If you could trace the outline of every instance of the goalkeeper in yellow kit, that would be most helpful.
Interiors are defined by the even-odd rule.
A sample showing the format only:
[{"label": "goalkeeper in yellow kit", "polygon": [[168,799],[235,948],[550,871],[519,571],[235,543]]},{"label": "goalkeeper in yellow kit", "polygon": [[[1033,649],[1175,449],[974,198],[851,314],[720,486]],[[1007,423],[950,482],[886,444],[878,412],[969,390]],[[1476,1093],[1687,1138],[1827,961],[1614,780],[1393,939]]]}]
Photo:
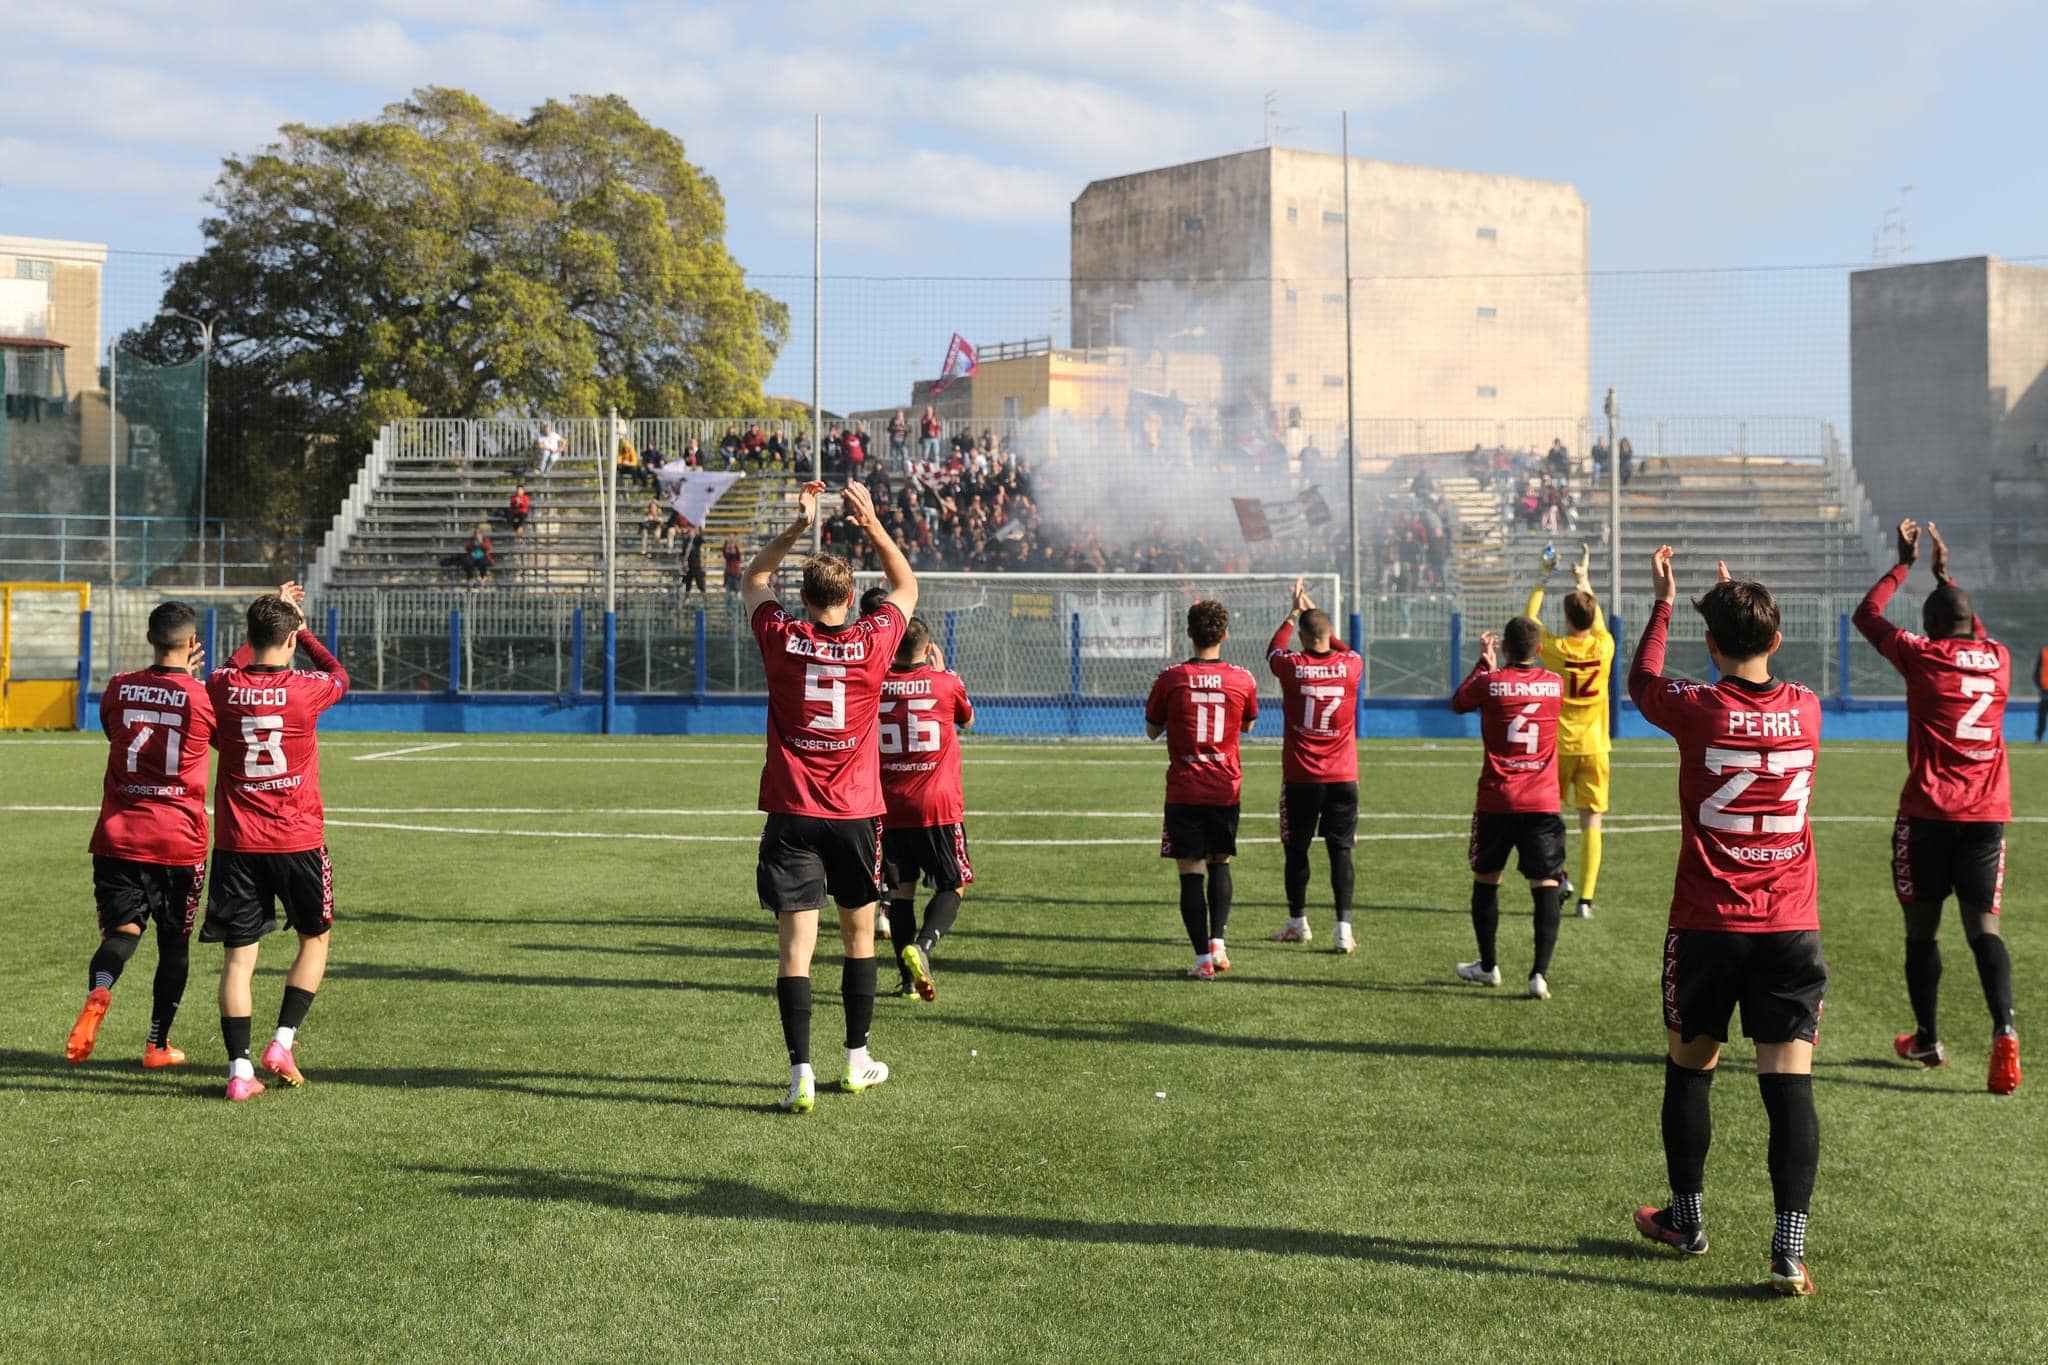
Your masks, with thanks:
[{"label": "goalkeeper in yellow kit", "polygon": [[[1590,550],[1585,545],[1573,570],[1574,590],[1563,598],[1567,633],[1561,636],[1541,631],[1541,664],[1564,679],[1565,691],[1560,715],[1557,751],[1561,796],[1570,798],[1577,807],[1582,834],[1577,916],[1592,918],[1602,851],[1602,816],[1609,802],[1609,689],[1616,646],[1589,581]],[[1539,623],[1546,579],[1554,567],[1554,555],[1545,554],[1542,578],[1532,589],[1523,614]]]}]

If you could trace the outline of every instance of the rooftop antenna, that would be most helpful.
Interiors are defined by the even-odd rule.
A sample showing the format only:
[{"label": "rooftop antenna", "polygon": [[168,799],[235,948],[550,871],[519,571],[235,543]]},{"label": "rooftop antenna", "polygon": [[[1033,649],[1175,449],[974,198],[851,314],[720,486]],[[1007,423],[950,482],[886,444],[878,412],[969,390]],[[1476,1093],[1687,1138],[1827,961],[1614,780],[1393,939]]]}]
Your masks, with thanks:
[{"label": "rooftop antenna", "polygon": [[1295,126],[1281,124],[1281,112],[1277,104],[1277,90],[1268,90],[1263,96],[1262,135],[1262,146],[1271,147],[1284,135],[1295,130]]},{"label": "rooftop antenna", "polygon": [[1912,259],[1913,250],[1908,221],[1909,200],[1914,187],[1907,184],[1899,188],[1899,202],[1883,211],[1878,228],[1873,236],[1872,258],[1873,264],[1884,265],[1905,263]]}]

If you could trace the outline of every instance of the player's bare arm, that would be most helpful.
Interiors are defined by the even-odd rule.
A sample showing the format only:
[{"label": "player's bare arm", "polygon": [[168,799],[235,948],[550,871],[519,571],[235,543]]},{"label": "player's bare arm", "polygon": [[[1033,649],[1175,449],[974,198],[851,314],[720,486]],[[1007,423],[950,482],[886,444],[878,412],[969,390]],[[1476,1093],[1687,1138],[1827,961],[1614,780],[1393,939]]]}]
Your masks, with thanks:
[{"label": "player's bare arm", "polygon": [[1916,563],[1921,534],[1921,529],[1912,518],[1902,518],[1896,528],[1896,540],[1897,564],[1910,567]]},{"label": "player's bare arm", "polygon": [[1674,550],[1668,545],[1662,545],[1652,554],[1652,583],[1655,600],[1667,604],[1676,604],[1677,593],[1673,563]]},{"label": "player's bare arm", "polygon": [[1931,567],[1937,582],[1943,586],[1948,586],[1951,580],[1948,570],[1948,550],[1934,523],[1930,521],[1926,526],[1925,531],[1932,548]]},{"label": "player's bare arm", "polygon": [[798,493],[796,515],[787,528],[764,545],[749,564],[743,579],[743,602],[750,619],[762,604],[776,600],[772,584],[774,573],[799,540],[815,524],[817,499],[826,487],[822,481],[813,480],[802,485]]},{"label": "player's bare arm", "polygon": [[914,574],[906,558],[890,536],[876,512],[871,495],[865,485],[851,480],[842,492],[847,514],[867,536],[876,553],[890,591],[886,600],[897,606],[907,617],[915,611],[918,599],[918,588]]},{"label": "player's bare arm", "polygon": [[1481,637],[1480,663],[1485,670],[1490,672],[1498,668],[1498,662],[1501,637],[1493,632],[1484,632]]}]

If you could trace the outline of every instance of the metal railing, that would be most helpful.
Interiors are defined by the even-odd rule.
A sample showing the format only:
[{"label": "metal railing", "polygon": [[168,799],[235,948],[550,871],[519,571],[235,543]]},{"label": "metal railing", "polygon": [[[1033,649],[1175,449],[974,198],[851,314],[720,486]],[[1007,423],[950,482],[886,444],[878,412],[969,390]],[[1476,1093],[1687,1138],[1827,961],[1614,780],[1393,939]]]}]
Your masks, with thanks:
[{"label": "metal railing", "polygon": [[[178,583],[220,586],[272,582],[281,570],[297,575],[304,564],[309,542],[303,532],[282,532],[256,521],[210,517],[202,526],[189,517],[124,515],[115,519],[114,546],[117,572],[124,583],[146,583],[155,578],[174,578]],[[108,568],[109,520],[104,514],[0,513],[0,579],[105,580]]]}]

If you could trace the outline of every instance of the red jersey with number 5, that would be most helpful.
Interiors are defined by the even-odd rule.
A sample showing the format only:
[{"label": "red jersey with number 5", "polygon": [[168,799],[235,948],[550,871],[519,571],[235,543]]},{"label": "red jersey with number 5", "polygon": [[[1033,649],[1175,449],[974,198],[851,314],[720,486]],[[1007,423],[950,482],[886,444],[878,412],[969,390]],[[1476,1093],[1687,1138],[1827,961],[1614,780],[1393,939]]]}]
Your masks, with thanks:
[{"label": "red jersey with number 5", "polygon": [[777,602],[764,602],[751,622],[763,657],[768,693],[767,745],[757,804],[763,812],[837,819],[875,818],[886,814],[879,769],[877,725],[881,686],[908,623],[897,605],[886,602],[874,612],[832,628],[786,612]]},{"label": "red jersey with number 5", "polygon": [[111,741],[104,781],[101,811],[89,845],[92,854],[157,865],[188,866],[204,862],[207,842],[206,797],[210,740],[214,729],[214,713],[203,685],[184,669],[153,667],[111,677],[100,700],[101,727]]},{"label": "red jersey with number 5", "polygon": [[882,684],[878,726],[881,780],[887,808],[884,819],[886,828],[920,828],[961,823],[965,814],[958,727],[972,724],[973,712],[963,681],[955,673],[921,664],[912,668],[892,667]]},{"label": "red jersey with number 5", "polygon": [[1821,706],[1815,694],[1800,684],[1778,681],[1758,685],[1729,677],[1714,686],[1661,677],[1672,605],[1655,603],[1629,674],[1630,694],[1647,720],[1672,735],[1678,744],[1681,838],[1669,924],[1671,928],[1745,932],[1818,931],[1817,872],[1808,811],[1821,735]]},{"label": "red jersey with number 5", "polygon": [[1363,658],[1335,637],[1326,653],[1289,650],[1294,625],[1288,620],[1275,632],[1269,647],[1268,666],[1281,686],[1283,715],[1283,781],[1301,783],[1356,782],[1358,771],[1356,736],[1357,692],[1363,670]]},{"label": "red jersey with number 5", "polygon": [[1557,813],[1560,807],[1557,765],[1558,723],[1565,688],[1561,677],[1535,664],[1510,665],[1490,671],[1481,663],[1475,667],[1452,698],[1455,711],[1480,713],[1484,758],[1477,789],[1475,811],[1501,813]]},{"label": "red jersey with number 5", "polygon": [[324,812],[319,785],[317,720],[347,693],[350,678],[317,637],[301,633],[298,643],[317,667],[313,670],[253,663],[246,643],[225,666],[209,675],[206,686],[216,717],[214,744],[221,756],[216,776],[215,848],[236,852],[287,853],[316,849],[324,846]]},{"label": "red jersey with number 5", "polygon": [[1869,592],[1853,614],[1856,627],[1903,676],[1907,689],[1909,772],[1900,798],[1899,813],[1911,818],[1964,822],[2004,823],[2011,819],[2010,781],[2003,735],[2004,714],[2011,686],[2011,659],[2005,646],[1986,637],[1980,620],[1973,620],[1971,637],[1931,639],[1895,626],[1884,617],[1885,605],[1906,579],[1910,566],[1895,566]]},{"label": "red jersey with number 5", "polygon": [[1225,661],[1197,659],[1171,665],[1158,675],[1148,698],[1145,714],[1148,724],[1164,727],[1169,756],[1165,801],[1175,804],[1230,806],[1239,803],[1241,787],[1239,737],[1258,716],[1256,681],[1248,670]]}]

